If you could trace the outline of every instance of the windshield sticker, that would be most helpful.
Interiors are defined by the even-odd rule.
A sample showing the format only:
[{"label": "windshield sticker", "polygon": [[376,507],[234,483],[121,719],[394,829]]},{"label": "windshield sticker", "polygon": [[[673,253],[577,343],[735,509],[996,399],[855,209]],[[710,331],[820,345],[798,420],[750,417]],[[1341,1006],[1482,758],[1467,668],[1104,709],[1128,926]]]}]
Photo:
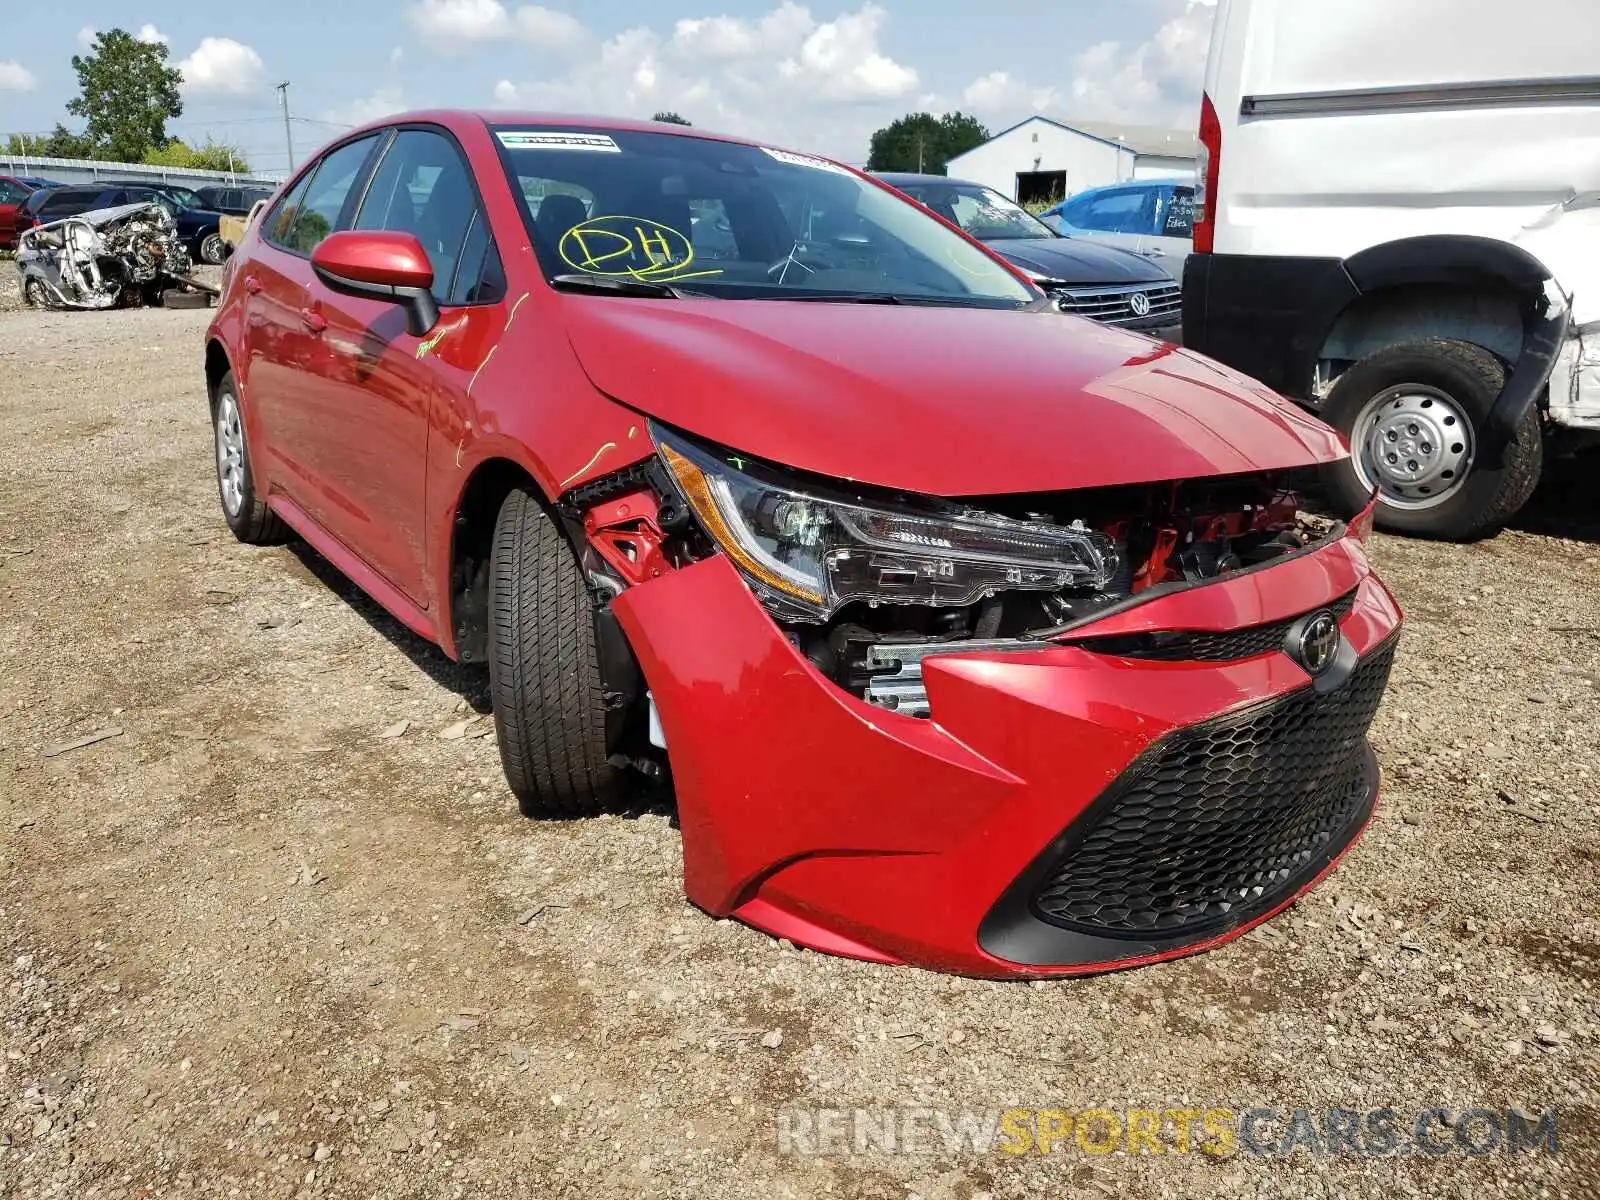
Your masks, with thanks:
[{"label": "windshield sticker", "polygon": [[761,148],[768,156],[786,164],[826,171],[831,173],[853,177],[852,173],[844,167],[824,159],[763,146]]},{"label": "windshield sticker", "polygon": [[604,134],[549,131],[500,131],[497,135],[500,143],[509,149],[579,150],[620,153],[620,148],[610,136]]},{"label": "windshield sticker", "polygon": [[577,271],[595,275],[663,282],[723,274],[721,269],[690,270],[694,263],[694,251],[688,236],[669,226],[649,219],[618,214],[590,218],[569,228],[559,241],[558,250],[563,262]]}]

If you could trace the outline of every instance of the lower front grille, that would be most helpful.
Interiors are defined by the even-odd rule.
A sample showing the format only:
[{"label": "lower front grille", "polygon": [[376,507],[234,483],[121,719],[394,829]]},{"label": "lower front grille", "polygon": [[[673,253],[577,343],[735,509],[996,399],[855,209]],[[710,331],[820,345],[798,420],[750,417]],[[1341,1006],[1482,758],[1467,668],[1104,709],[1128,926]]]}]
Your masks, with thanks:
[{"label": "lower front grille", "polygon": [[1320,695],[1312,686],[1221,719],[1173,733],[1147,752],[1075,822],[1056,861],[1033,896],[1032,909],[1041,919],[1061,927],[1102,936],[1180,938],[1238,922],[1281,902],[1306,883],[1351,836],[1369,809],[1376,784],[1366,736],[1392,667],[1393,640],[1361,660],[1344,687]]}]

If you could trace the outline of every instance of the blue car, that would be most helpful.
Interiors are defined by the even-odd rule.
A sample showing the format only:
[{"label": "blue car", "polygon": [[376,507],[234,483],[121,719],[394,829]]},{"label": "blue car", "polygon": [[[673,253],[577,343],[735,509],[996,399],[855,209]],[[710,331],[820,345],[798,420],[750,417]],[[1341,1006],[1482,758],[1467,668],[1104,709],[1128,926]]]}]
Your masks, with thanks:
[{"label": "blue car", "polygon": [[1043,212],[1042,220],[1060,233],[1070,236],[1105,241],[1155,260],[1172,278],[1181,280],[1184,262],[1192,248],[1195,187],[1179,178],[1127,182],[1083,191]]}]

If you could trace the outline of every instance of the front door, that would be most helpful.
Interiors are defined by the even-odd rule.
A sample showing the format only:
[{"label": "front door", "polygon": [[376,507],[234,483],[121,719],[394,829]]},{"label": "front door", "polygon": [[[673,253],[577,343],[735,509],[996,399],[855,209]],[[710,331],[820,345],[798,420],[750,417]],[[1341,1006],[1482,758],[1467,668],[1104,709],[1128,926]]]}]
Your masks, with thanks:
[{"label": "front door", "polygon": [[432,127],[402,127],[382,151],[348,227],[410,233],[420,241],[434,271],[433,293],[441,311],[437,325],[420,339],[407,332],[404,314],[397,305],[336,293],[313,278],[309,284],[310,308],[318,318],[320,350],[302,408],[317,427],[309,469],[317,480],[325,521],[331,531],[416,604],[429,609],[425,468],[430,428],[450,424],[473,372],[490,345],[489,330],[499,328],[484,309],[504,298],[497,267],[486,267],[493,250],[470,172],[452,140]]}]

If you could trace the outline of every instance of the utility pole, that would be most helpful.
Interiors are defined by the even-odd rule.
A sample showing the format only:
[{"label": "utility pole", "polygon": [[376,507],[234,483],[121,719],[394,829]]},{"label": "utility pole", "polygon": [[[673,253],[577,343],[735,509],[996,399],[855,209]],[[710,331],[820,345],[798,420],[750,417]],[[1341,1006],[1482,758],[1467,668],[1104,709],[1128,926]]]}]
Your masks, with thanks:
[{"label": "utility pole", "polygon": [[289,81],[284,81],[277,85],[283,115],[286,144],[288,159],[288,173],[292,174],[295,166],[288,102],[288,95]]}]

